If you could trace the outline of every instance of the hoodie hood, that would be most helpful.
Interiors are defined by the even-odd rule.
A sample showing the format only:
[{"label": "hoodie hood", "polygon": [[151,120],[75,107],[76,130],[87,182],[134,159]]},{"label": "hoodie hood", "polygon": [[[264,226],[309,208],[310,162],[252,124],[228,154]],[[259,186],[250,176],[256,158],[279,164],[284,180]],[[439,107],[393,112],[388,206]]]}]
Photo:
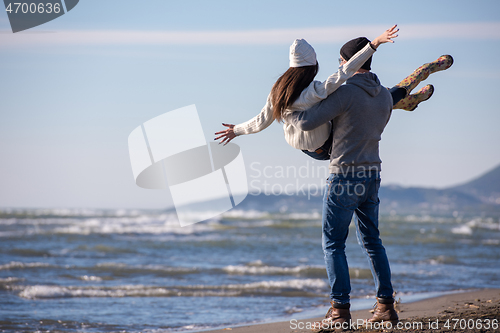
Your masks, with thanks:
[{"label": "hoodie hood", "polygon": [[367,92],[370,96],[374,97],[378,95],[381,91],[382,87],[378,78],[377,75],[371,72],[356,74],[354,75],[346,81],[346,84],[350,84],[355,85]]}]

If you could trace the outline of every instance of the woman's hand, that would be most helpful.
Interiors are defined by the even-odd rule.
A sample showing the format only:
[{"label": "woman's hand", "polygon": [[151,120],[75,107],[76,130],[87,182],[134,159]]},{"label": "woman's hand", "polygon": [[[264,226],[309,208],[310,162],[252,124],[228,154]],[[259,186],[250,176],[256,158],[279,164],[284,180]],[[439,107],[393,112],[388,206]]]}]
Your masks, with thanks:
[{"label": "woman's hand", "polygon": [[376,38],[371,42],[372,45],[375,49],[381,44],[389,42],[393,43],[395,42],[391,39],[398,37],[397,33],[399,30],[395,24],[394,26],[387,30],[382,34]]},{"label": "woman's hand", "polygon": [[222,134],[214,139],[215,140],[219,140],[217,139],[223,138],[219,143],[219,144],[224,143],[224,145],[225,145],[235,138],[236,136],[233,129],[235,125],[222,123],[222,125],[228,127],[228,129],[221,131],[215,133],[215,135]]}]

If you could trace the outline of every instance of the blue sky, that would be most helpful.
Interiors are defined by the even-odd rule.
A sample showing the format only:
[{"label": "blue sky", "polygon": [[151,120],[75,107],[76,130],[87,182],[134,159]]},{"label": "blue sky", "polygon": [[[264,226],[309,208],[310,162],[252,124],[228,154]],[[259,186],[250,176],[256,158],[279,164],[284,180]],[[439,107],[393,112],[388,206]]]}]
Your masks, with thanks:
[{"label": "blue sky", "polygon": [[[496,1],[342,1],[317,1],[312,5],[296,1],[151,1],[82,0],[72,11],[51,22],[20,33],[12,34],[6,13],[0,14],[0,207],[88,207],[111,208],[163,208],[171,204],[168,191],[144,190],[134,184],[128,154],[127,137],[134,128],[153,117],[190,104],[196,104],[207,140],[211,140],[222,122],[237,123],[248,120],[260,111],[275,80],[287,69],[289,44],[296,38],[306,38],[316,48],[320,69],[317,79],[322,80],[338,68],[338,51],[345,41],[361,35],[373,38],[396,22],[402,30],[395,44],[381,46],[374,57],[372,68],[385,86],[393,86],[423,63],[431,61],[443,54],[452,54],[456,63],[447,71],[434,74],[425,82],[435,84],[435,95],[413,112],[395,110],[380,144],[383,163],[382,183],[443,188],[467,181],[500,164],[498,145],[500,141],[497,82],[500,72],[497,62],[500,49],[500,2]],[[286,144],[280,124],[274,124],[262,133],[237,138],[233,141],[241,147],[250,180],[255,187],[264,184],[256,169],[275,171],[287,166],[314,168],[322,166]],[[293,178],[274,175],[267,182],[285,185],[297,181]],[[300,178],[301,183],[322,184],[324,174]]]}]

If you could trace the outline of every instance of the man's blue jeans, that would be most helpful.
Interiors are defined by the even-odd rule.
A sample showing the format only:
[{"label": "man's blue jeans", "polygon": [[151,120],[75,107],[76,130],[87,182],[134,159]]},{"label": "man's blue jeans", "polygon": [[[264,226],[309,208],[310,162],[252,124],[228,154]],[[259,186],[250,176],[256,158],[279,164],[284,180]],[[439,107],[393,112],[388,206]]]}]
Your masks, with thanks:
[{"label": "man's blue jeans", "polygon": [[330,174],[327,183],[323,204],[322,242],[328,276],[331,288],[330,298],[334,301],[341,304],[349,303],[349,296],[351,289],[348,265],[345,253],[345,245],[353,212],[356,216],[355,220],[358,240],[369,260],[371,270],[374,278],[377,296],[383,298],[393,298],[393,292],[389,262],[383,245],[381,241],[378,226],[379,201],[378,192],[380,185],[380,175],[378,171],[367,172],[361,177],[357,174]]}]

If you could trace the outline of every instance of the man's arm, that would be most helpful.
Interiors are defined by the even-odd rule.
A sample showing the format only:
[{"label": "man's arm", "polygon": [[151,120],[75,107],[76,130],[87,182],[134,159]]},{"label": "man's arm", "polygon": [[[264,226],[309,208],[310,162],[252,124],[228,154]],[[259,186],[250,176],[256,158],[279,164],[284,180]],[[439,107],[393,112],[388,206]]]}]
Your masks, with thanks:
[{"label": "man's arm", "polygon": [[368,43],[364,48],[359,51],[344,64],[340,65],[338,71],[329,76],[326,81],[322,82],[318,81],[314,81],[307,87],[303,90],[297,100],[289,107],[290,111],[302,111],[319,102],[327,98],[327,96],[335,91],[348,79],[358,71],[361,67],[374,53],[377,50]]},{"label": "man's arm", "polygon": [[338,95],[342,91],[344,87],[340,87],[337,91],[329,95],[327,98],[308,109],[303,111],[297,111],[287,114],[284,119],[286,122],[291,124],[298,129],[304,131],[310,131],[331,120],[338,116],[344,111]]}]

